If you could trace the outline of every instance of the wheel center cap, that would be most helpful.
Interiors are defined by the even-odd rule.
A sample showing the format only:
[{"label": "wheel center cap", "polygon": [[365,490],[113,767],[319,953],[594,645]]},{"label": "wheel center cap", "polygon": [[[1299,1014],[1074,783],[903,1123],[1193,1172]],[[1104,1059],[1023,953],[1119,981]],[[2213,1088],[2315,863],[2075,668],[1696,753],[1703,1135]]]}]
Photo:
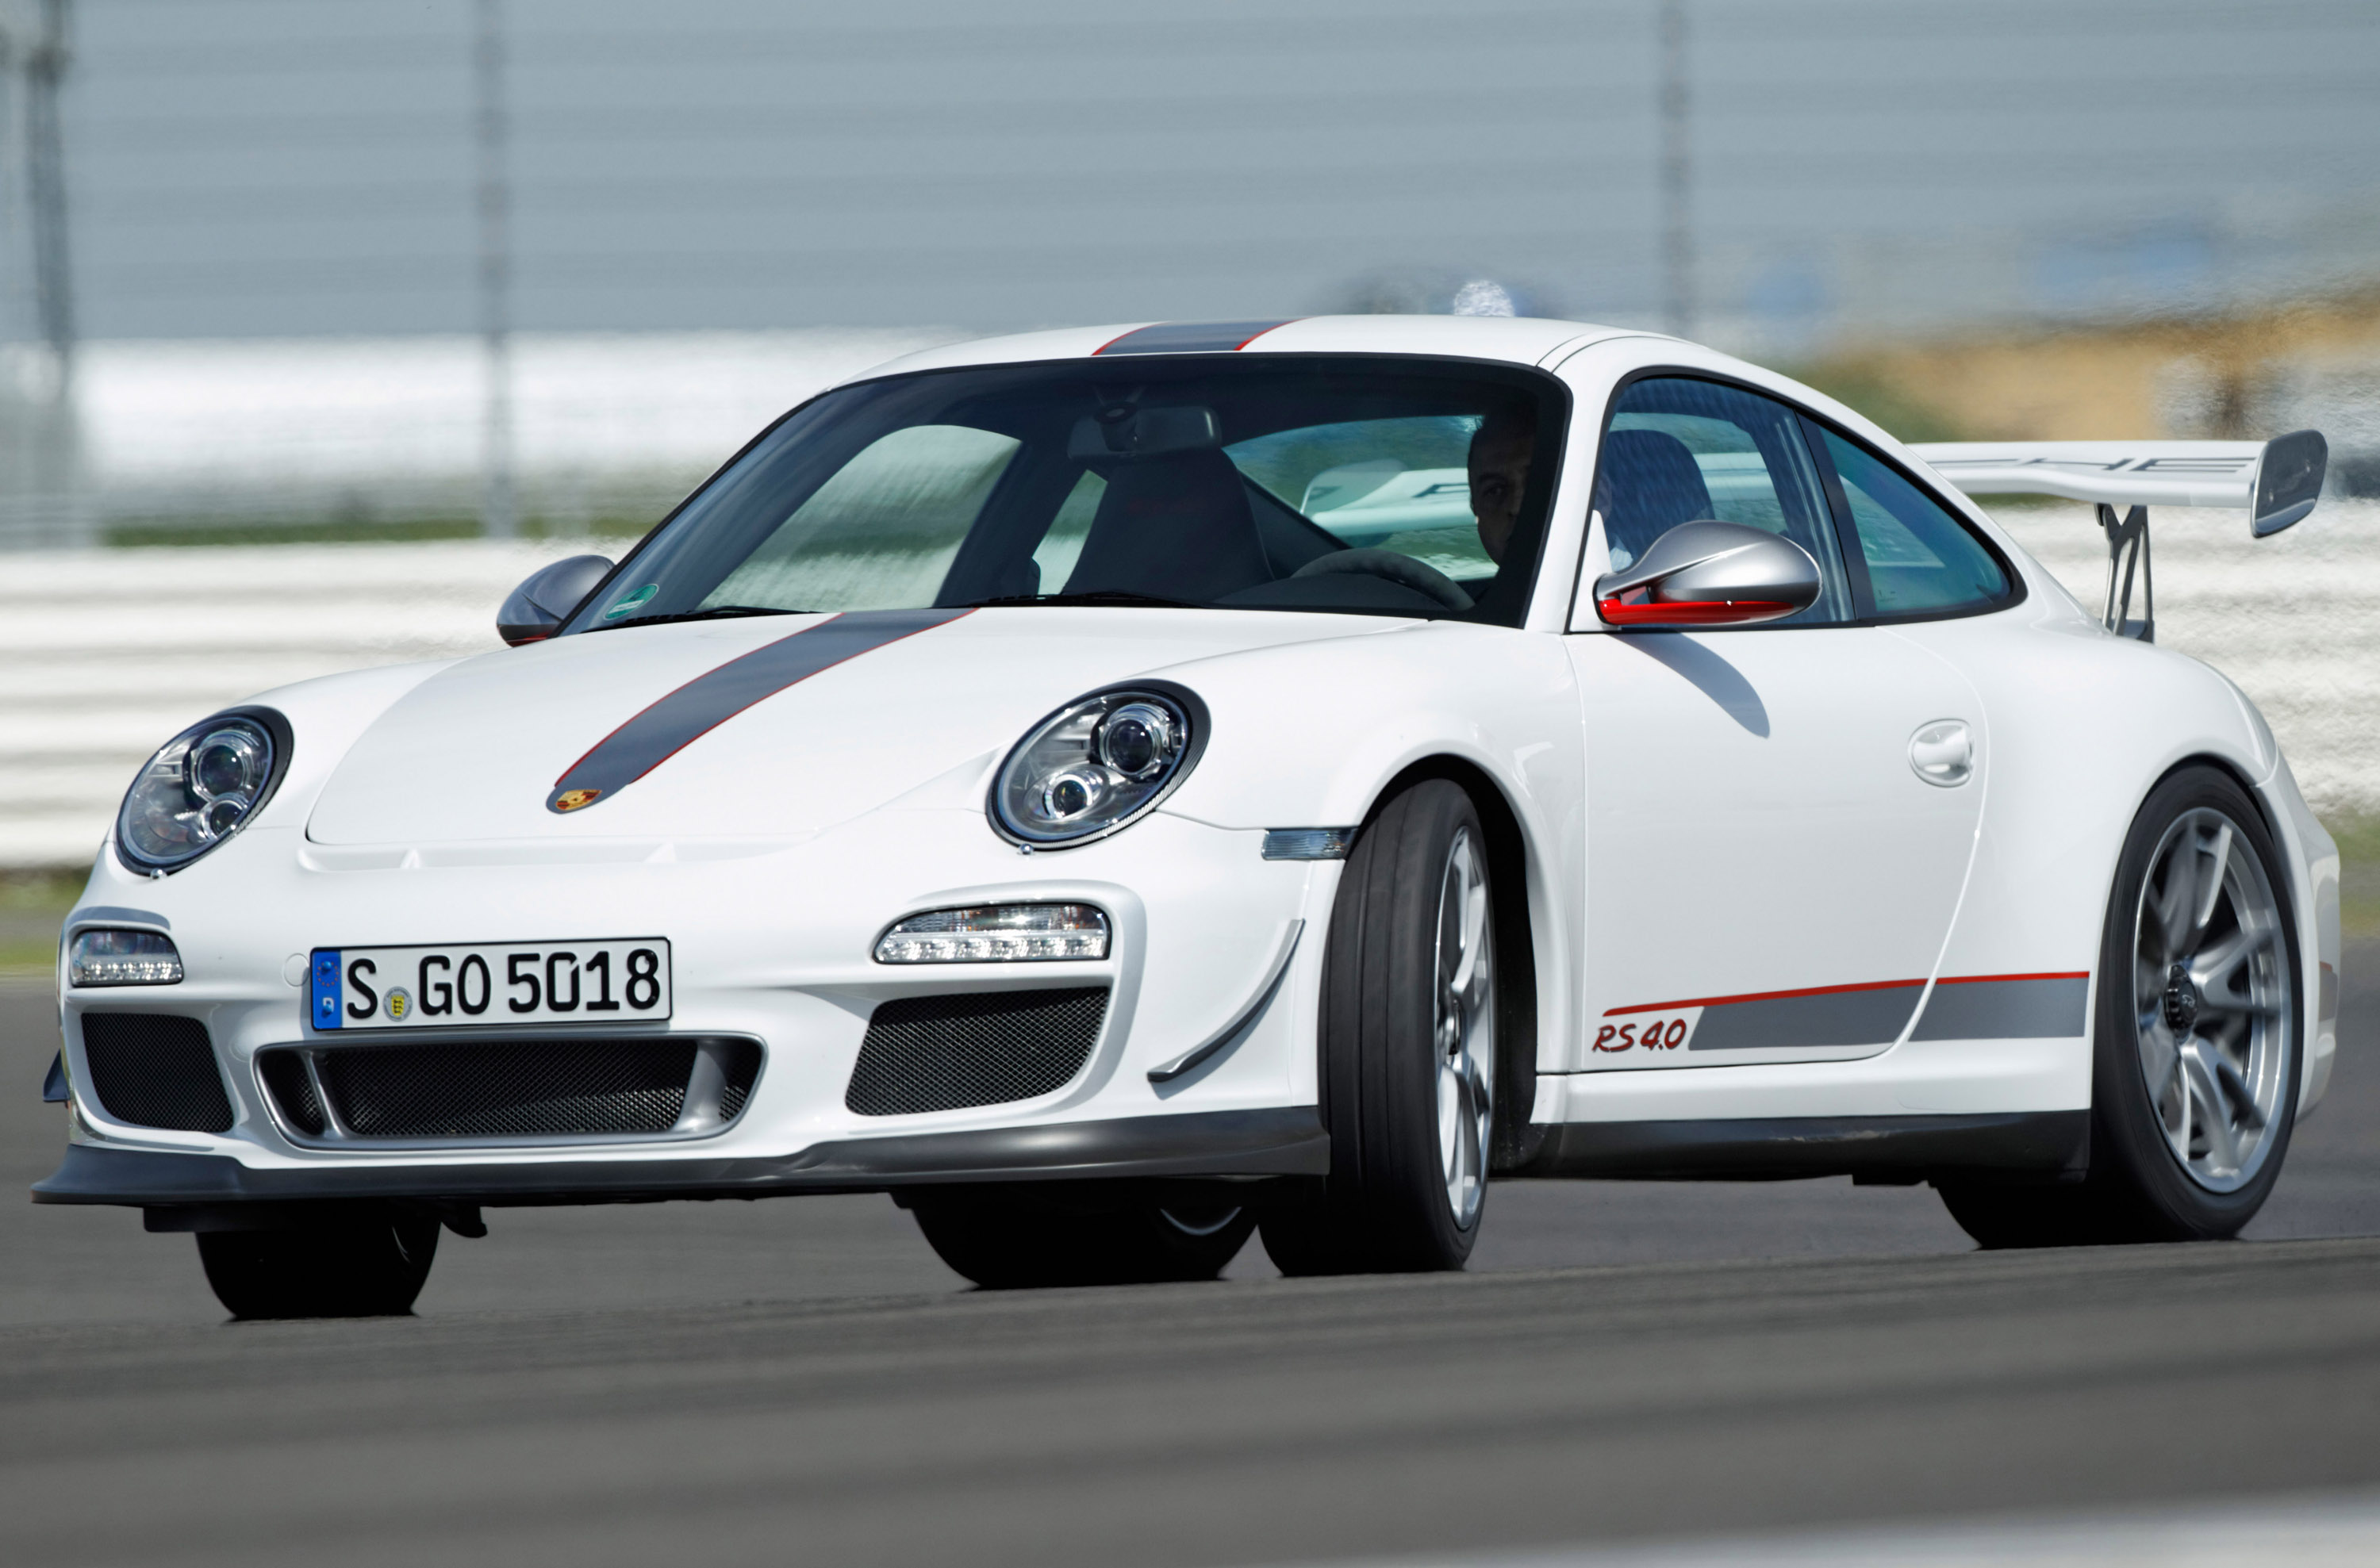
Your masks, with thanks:
[{"label": "wheel center cap", "polygon": [[2193,1026],[2200,1004],[2200,998],[2194,986],[2188,978],[2186,966],[2176,962],[2169,972],[2168,984],[2162,996],[2162,1011],[2165,1021],[2176,1032],[2186,1032]]}]

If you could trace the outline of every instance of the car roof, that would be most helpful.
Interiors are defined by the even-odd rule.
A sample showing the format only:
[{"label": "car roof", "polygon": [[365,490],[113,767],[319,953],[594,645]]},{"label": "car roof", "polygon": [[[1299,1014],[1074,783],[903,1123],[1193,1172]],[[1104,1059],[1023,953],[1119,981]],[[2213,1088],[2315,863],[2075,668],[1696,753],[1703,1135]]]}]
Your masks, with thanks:
[{"label": "car roof", "polygon": [[958,342],[905,356],[848,378],[855,381],[929,369],[1150,353],[1392,354],[1461,356],[1533,366],[1548,363],[1557,355],[1610,337],[1645,335],[1638,331],[1549,319],[1366,314],[1291,319],[1195,322],[1145,322],[1051,330]]}]

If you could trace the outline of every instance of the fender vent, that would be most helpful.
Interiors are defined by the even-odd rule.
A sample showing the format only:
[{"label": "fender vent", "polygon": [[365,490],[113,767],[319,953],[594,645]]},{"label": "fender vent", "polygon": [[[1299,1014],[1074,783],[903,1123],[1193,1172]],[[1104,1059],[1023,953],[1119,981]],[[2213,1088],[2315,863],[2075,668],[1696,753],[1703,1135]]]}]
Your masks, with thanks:
[{"label": "fender vent", "polygon": [[232,1128],[234,1114],[207,1031],[198,1019],[129,1012],[91,1011],[80,1015],[83,1047],[92,1092],[105,1115],[128,1125],[158,1128],[221,1133]]},{"label": "fender vent", "polygon": [[846,1108],[863,1116],[917,1114],[1032,1099],[1054,1092],[1073,1080],[1087,1061],[1104,1019],[1109,991],[1095,987],[918,996],[893,1000],[875,1009],[846,1092]]},{"label": "fender vent", "polygon": [[755,1042],[734,1038],[665,1036],[635,1038],[452,1041],[417,1043],[276,1048],[258,1053],[259,1076],[286,1127],[305,1139],[332,1142],[396,1140],[419,1142],[633,1138],[714,1131],[741,1115],[759,1074],[762,1051]]}]

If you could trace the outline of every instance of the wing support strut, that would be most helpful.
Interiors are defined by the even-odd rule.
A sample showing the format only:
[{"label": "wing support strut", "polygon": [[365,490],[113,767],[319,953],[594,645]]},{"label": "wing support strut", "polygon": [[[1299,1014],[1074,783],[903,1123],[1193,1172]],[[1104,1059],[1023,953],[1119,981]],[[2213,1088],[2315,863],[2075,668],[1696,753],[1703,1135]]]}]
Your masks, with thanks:
[{"label": "wing support strut", "polygon": [[[2095,507],[2097,521],[2107,540],[2109,555],[2103,623],[2112,633],[2153,644],[2155,628],[2152,551],[2150,547],[2148,511],[2144,505],[2131,505],[2119,521],[2116,506],[2102,502]],[[2143,614],[2139,620],[2129,619],[2136,567],[2143,594]]]}]

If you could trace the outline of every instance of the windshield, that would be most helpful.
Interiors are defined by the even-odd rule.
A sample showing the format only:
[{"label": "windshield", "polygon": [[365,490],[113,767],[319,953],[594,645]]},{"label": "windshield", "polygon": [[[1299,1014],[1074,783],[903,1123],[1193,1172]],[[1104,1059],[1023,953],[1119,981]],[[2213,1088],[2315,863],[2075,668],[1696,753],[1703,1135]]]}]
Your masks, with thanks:
[{"label": "windshield", "polygon": [[832,391],[795,411],[714,478],[637,550],[572,621],[573,633],[698,616],[1042,603],[1161,604],[1455,618],[1518,625],[1535,571],[1567,401],[1557,381],[1531,370],[1441,360],[1286,356],[1230,362],[1207,356],[973,368],[885,379]]}]

